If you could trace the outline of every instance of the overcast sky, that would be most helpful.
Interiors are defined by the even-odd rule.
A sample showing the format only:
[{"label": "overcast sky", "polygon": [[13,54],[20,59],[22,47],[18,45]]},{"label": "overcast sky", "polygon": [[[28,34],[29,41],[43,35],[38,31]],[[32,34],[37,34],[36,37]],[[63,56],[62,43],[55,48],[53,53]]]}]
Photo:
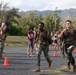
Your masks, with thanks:
[{"label": "overcast sky", "polygon": [[19,10],[23,11],[36,10],[42,11],[45,10],[55,10],[56,7],[58,7],[58,9],[64,10],[62,9],[76,8],[76,0],[0,0],[0,2],[3,1],[5,2],[3,3],[9,3],[9,6],[12,7],[19,8]]}]

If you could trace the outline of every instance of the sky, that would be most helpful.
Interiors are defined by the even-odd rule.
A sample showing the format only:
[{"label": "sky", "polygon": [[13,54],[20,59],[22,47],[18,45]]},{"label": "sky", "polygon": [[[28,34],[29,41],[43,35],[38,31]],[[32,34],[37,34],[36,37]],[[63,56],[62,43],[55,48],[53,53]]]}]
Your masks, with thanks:
[{"label": "sky", "polygon": [[33,10],[37,10],[41,11],[46,10],[55,10],[56,6],[57,8],[57,9],[61,10],[73,8],[76,8],[76,0],[0,0],[0,2],[3,1],[4,3],[8,3],[9,8],[10,7],[14,7],[17,8],[21,11],[26,11]]}]

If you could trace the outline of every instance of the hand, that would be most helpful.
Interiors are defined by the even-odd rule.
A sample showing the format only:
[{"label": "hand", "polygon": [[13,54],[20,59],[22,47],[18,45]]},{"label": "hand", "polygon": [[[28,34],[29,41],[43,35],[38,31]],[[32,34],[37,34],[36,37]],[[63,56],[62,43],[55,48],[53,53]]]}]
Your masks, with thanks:
[{"label": "hand", "polygon": [[33,36],[28,37],[31,39],[35,37]]},{"label": "hand", "polygon": [[62,33],[65,33],[67,29],[63,29]]},{"label": "hand", "polygon": [[42,38],[46,37],[45,34],[41,33],[40,32],[40,35]]}]

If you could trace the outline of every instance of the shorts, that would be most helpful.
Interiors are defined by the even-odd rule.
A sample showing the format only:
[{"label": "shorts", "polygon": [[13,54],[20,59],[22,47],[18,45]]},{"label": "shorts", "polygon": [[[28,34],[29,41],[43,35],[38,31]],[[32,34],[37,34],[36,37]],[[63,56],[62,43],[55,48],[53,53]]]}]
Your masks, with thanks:
[{"label": "shorts", "polygon": [[32,41],[30,41],[28,42],[29,48],[32,48],[33,50],[34,46],[34,42]]},{"label": "shorts", "polygon": [[54,43],[58,43],[57,40],[54,40]]}]

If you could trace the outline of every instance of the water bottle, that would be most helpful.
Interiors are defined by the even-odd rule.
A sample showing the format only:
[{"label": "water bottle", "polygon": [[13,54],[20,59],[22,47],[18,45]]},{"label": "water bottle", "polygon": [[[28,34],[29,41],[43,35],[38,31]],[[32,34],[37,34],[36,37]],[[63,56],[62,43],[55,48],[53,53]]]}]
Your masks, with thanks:
[{"label": "water bottle", "polygon": [[74,50],[74,46],[72,44],[71,46],[67,48],[68,52],[68,53],[73,51]]}]

